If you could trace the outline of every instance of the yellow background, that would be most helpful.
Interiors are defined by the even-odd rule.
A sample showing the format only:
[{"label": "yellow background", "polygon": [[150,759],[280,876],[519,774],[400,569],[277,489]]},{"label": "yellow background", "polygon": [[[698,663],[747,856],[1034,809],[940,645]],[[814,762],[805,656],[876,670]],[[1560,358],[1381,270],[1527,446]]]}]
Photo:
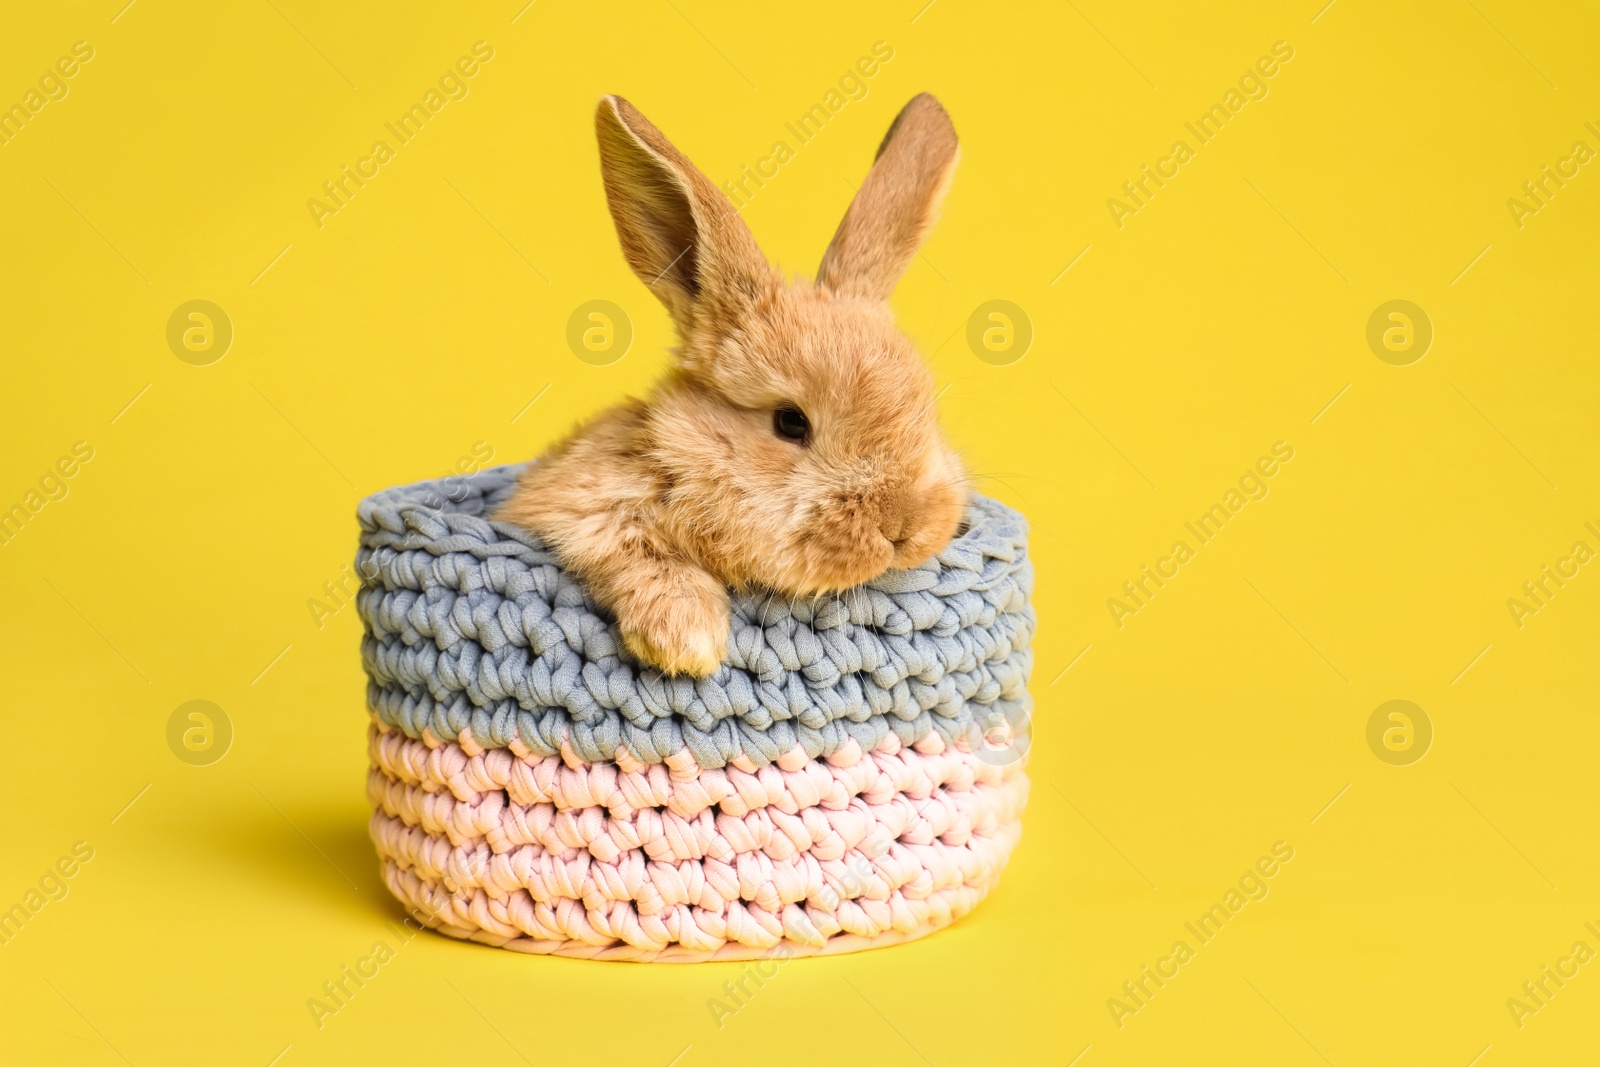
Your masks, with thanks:
[{"label": "yellow background", "polygon": [[[1600,922],[1595,761],[1600,564],[1590,563],[1519,630],[1505,602],[1600,523],[1596,271],[1600,176],[1592,162],[1519,230],[1505,202],[1600,124],[1593,6],[1452,0],[1214,5],[823,3],[787,11],[705,0],[367,5],[96,0],[11,11],[0,44],[0,103],[19,99],[79,39],[96,55],[0,154],[4,390],[0,392],[0,506],[10,508],[80,439],[95,456],[0,554],[8,690],[0,906],[10,907],[80,839],[95,857],[0,953],[0,1061],[100,1064],[529,1063],[870,1063],[1553,1064],[1595,1060],[1600,964],[1591,962],[1519,1030],[1505,1003]],[[365,835],[363,682],[353,608],[316,624],[307,603],[353,559],[361,495],[449,471],[484,441],[498,464],[535,455],[576,419],[646,385],[664,366],[668,319],[622,263],[600,188],[590,123],[599,94],[626,94],[719,183],[755,162],[880,39],[895,55],[744,210],[757,239],[787,272],[811,271],[890,119],[917,90],[935,91],[961,131],[964,155],[940,225],[893,300],[942,382],[944,423],[988,491],[1028,513],[1038,577],[1034,795],[1007,879],[975,915],[927,941],[883,952],[792,963],[719,1031],[706,1006],[736,966],[646,967],[541,959],[418,936],[319,1031],[305,1003],[397,920]],[[1254,502],[1120,630],[1105,604],[1280,439],[1296,452]],[[1296,849],[1271,886],[1119,1029],[1107,1003],[1278,840]],[[321,230],[305,204],[480,39],[495,58]],[[1296,50],[1268,87],[1120,230],[1106,205],[1280,39]],[[621,304],[638,334],[627,357],[607,368],[581,363],[564,342],[568,314],[593,298]],[[167,317],[192,298],[224,307],[237,335],[221,362],[191,367],[167,348]],[[991,298],[1022,306],[1036,331],[1025,359],[993,367],[966,346],[966,317]],[[1367,748],[1367,717],[1391,698],[1424,708],[1436,737],[1420,763],[1391,767]],[[190,767],[167,748],[167,718],[191,698],[222,706],[236,734],[220,763]],[[1420,363],[1392,367],[1367,348],[1367,317],[1392,298],[1423,307],[1436,335]]]}]

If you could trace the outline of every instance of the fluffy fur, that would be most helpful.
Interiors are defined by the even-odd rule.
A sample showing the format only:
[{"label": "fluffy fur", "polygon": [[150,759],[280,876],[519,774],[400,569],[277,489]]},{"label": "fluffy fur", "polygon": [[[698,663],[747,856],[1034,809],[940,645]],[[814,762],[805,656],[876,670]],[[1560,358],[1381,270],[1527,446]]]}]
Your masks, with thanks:
[{"label": "fluffy fur", "polygon": [[[886,300],[932,224],[958,157],[955,131],[939,102],[923,93],[901,110],[824,257],[816,283],[785,282],[763,257],[740,216],[724,195],[625,99],[604,98],[595,117],[605,189],[624,256],[672,315],[680,340],[677,362],[645,400],[630,400],[584,424],[527,472],[496,518],[537,532],[614,616],[633,655],[668,672],[704,676],[714,672],[724,657],[729,628],[727,587],[762,587],[790,597],[848,588],[894,567],[917,566],[942,550],[957,528],[968,495],[962,468],[938,431],[931,375],[909,340],[895,328]],[[811,426],[804,444],[776,434],[773,413],[781,407],[799,408]]]}]

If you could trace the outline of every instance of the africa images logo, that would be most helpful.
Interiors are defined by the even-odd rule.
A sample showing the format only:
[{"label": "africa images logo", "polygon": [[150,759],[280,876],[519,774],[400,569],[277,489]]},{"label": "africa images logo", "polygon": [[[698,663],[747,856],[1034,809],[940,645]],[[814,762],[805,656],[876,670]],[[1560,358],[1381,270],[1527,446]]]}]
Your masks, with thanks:
[{"label": "africa images logo", "polygon": [[1175,940],[1169,953],[1158,958],[1153,965],[1143,964],[1138,976],[1122,983],[1122,995],[1107,998],[1106,1006],[1119,1031],[1126,1023],[1126,1019],[1141,1012],[1168,983],[1178,977],[1183,967],[1197,957],[1199,948],[1211,943],[1250,903],[1264,901],[1271,892],[1270,882],[1295,856],[1295,850],[1288,841],[1280,840],[1273,843],[1270,854],[1261,856],[1223,893],[1220,901],[1214,903],[1194,921],[1184,923],[1184,927],[1195,943],[1183,938]]},{"label": "africa images logo", "polygon": [[1108,597],[1106,604],[1111,620],[1120,631],[1126,624],[1126,619],[1136,615],[1150,604],[1160,590],[1181,573],[1181,568],[1197,556],[1198,548],[1211,543],[1250,502],[1265,500],[1272,489],[1268,481],[1295,457],[1295,449],[1288,442],[1280,440],[1272,446],[1271,454],[1262,456],[1238,478],[1237,488],[1231,487],[1197,519],[1184,523],[1184,529],[1194,538],[1194,545],[1182,538],[1175,541],[1169,553],[1142,567],[1138,576],[1123,583],[1122,596]]},{"label": "africa images logo", "polygon": [[1193,122],[1185,122],[1184,127],[1195,140],[1195,146],[1180,138],[1174,142],[1169,153],[1157,159],[1154,164],[1143,164],[1139,175],[1123,184],[1123,199],[1115,196],[1106,200],[1111,219],[1119,230],[1125,226],[1127,218],[1141,211],[1167,183],[1179,176],[1184,165],[1196,158],[1199,149],[1219,136],[1230,121],[1235,120],[1250,102],[1264,100],[1270,92],[1268,81],[1295,57],[1295,50],[1288,42],[1280,40],[1272,45],[1271,54],[1259,57],[1224,94],[1220,103],[1214,104]]},{"label": "africa images logo", "polygon": [[470,92],[469,80],[494,58],[495,50],[486,42],[481,40],[472,44],[471,55],[463,55],[437,79],[437,86],[429,86],[420,103],[415,102],[394,121],[385,123],[385,128],[395,140],[395,146],[382,138],[374,142],[368,154],[357,159],[354,166],[343,164],[339,176],[323,183],[324,199],[308,198],[307,205],[316,228],[322,230],[327,217],[338,214],[368,182],[379,176],[382,167],[398,156],[397,146],[409,144],[452,101],[464,100]]}]

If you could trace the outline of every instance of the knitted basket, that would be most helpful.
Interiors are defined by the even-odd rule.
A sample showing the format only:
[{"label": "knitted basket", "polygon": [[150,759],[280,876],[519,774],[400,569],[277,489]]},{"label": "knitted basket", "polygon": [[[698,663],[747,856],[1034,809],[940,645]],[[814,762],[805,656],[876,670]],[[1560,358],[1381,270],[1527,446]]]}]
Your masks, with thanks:
[{"label": "knitted basket", "polygon": [[994,500],[974,498],[963,530],[939,557],[914,570],[890,571],[862,587],[796,604],[771,595],[736,596],[727,661],[709,680],[674,678],[640,666],[623,647],[613,622],[528,531],[485,519],[512,492],[519,466],[381,491],[360,503],[363,646],[370,715],[370,828],[387,886],[418,920],[445,933],[526,952],[616,960],[695,961],[846,952],[911,940],[970,912],[995,883],[1020,835],[1034,622],[1023,518]]}]

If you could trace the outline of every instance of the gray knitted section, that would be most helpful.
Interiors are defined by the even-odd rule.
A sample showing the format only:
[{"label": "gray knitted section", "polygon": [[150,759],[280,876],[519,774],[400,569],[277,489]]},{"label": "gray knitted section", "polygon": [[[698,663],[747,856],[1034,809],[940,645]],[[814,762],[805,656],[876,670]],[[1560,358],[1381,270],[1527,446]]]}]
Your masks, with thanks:
[{"label": "gray knitted section", "polygon": [[564,740],[586,761],[613,760],[623,745],[640,761],[655,763],[687,747],[701,767],[720,767],[742,755],[762,767],[799,744],[812,759],[830,755],[853,739],[866,750],[892,731],[908,746],[937,731],[947,741],[994,727],[997,713],[1021,733],[1031,709],[1032,568],[1026,554],[1026,521],[993,499],[975,497],[966,514],[967,527],[940,556],[916,569],[888,572],[862,587],[798,603],[765,594],[735,597],[729,655],[709,679],[674,678],[638,664],[623,646],[614,623],[533,535],[515,526],[487,520],[513,488],[521,464],[390,489],[363,500],[357,509],[362,531],[357,563],[369,707],[382,722],[419,738],[424,729],[453,742],[467,726],[484,747],[507,747],[515,737],[538,755],[556,754]]}]

